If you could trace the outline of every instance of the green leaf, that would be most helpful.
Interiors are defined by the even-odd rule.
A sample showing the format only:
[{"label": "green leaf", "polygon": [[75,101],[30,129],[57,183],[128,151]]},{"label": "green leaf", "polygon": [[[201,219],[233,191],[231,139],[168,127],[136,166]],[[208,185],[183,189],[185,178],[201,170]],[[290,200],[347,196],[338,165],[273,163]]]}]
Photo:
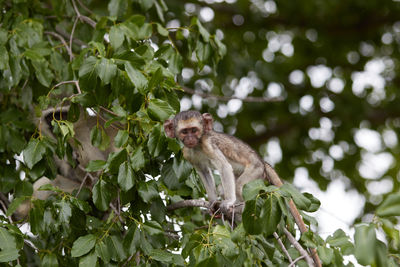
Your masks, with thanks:
[{"label": "green leaf", "polygon": [[128,230],[123,240],[123,245],[129,255],[130,255],[134,254],[139,246],[138,247],[138,242],[140,242],[140,231],[138,227],[134,224],[133,224],[131,225],[130,225]]},{"label": "green leaf", "polygon": [[120,147],[124,146],[127,142],[129,137],[129,135],[128,131],[124,130],[119,130],[116,136],[115,137],[114,142],[116,147]]},{"label": "green leaf", "polygon": [[360,264],[364,265],[368,265],[373,263],[375,259],[375,255],[374,250],[375,252],[377,242],[374,225],[372,224],[370,225],[362,225],[356,226],[355,231],[354,237],[355,243],[355,256]]},{"label": "green leaf", "polygon": [[97,262],[97,256],[95,252],[96,251],[92,251],[92,252],[85,256],[80,259],[79,263],[79,267],[92,267],[96,266]]},{"label": "green leaf", "polygon": [[2,250],[9,249],[16,249],[17,245],[16,242],[15,237],[11,234],[5,228],[1,227],[0,228],[0,247]]},{"label": "green leaf", "polygon": [[162,24],[156,23],[158,33],[163,36],[167,37],[169,34],[168,30],[161,25]]},{"label": "green leaf", "polygon": [[261,234],[263,230],[263,222],[264,224],[263,218],[260,217],[261,212],[264,201],[260,198],[255,199],[257,200],[250,200],[245,202],[245,207],[242,215],[243,221],[243,226],[247,233],[254,235]]},{"label": "green leaf", "polygon": [[102,259],[105,263],[108,263],[110,261],[111,257],[111,253],[108,248],[104,240],[102,240],[96,244],[95,250],[98,257]]},{"label": "green leaf", "polygon": [[280,191],[281,190],[288,193],[292,196],[293,200],[298,208],[299,208],[306,211],[310,208],[312,203],[311,200],[310,200],[298,191],[295,187],[291,185],[286,183],[280,187]]},{"label": "green leaf", "polygon": [[96,66],[99,62],[99,61],[96,57],[92,56],[89,56],[83,63],[80,67],[79,72],[79,77],[82,77],[88,75],[93,77],[96,71]]},{"label": "green leaf", "polygon": [[124,247],[123,246],[121,237],[113,235],[111,236],[109,236],[106,240],[106,242],[108,249],[111,253],[111,259],[115,261],[121,261],[127,258]]},{"label": "green leaf", "polygon": [[115,49],[119,48],[122,44],[124,40],[124,32],[121,30],[119,25],[118,25],[110,27],[109,36],[111,46]]},{"label": "green leaf", "polygon": [[27,146],[23,151],[24,162],[25,162],[29,169],[33,169],[31,168],[42,159],[46,151],[46,149],[45,145],[41,140],[35,139],[31,139],[28,144]]},{"label": "green leaf", "polygon": [[271,192],[278,188],[272,186],[266,187],[263,180],[259,179],[256,179],[244,185],[242,192],[245,201],[253,199],[257,198],[256,197],[260,192],[262,190],[266,192]]},{"label": "green leaf", "polygon": [[112,199],[114,194],[114,190],[112,186],[102,179],[99,179],[95,185],[94,185],[92,193],[93,193],[93,201],[95,205],[98,209],[102,211],[106,211],[107,210]]},{"label": "green leaf", "polygon": [[174,109],[165,101],[160,99],[151,99],[149,102],[148,109],[148,113],[150,117],[154,120],[163,122],[175,113]]},{"label": "green leaf", "polygon": [[158,222],[154,221],[147,221],[142,225],[144,230],[144,231],[150,235],[159,235],[164,234],[164,231],[162,227]]},{"label": "green leaf", "polygon": [[72,211],[71,206],[69,202],[67,202],[63,199],[58,203],[55,204],[59,207],[59,219],[61,223],[68,224],[72,215]]},{"label": "green leaf", "polygon": [[15,248],[7,248],[1,251],[0,252],[0,262],[11,262],[15,260],[19,257],[18,250]]},{"label": "green leaf", "polygon": [[165,143],[166,138],[165,138],[164,134],[161,133],[161,130],[159,126],[158,127],[154,127],[152,132],[150,134],[148,141],[148,147],[149,151],[152,156],[156,157],[160,155],[161,151],[164,151]]},{"label": "green leaf", "polygon": [[26,49],[24,53],[24,56],[29,59],[33,61],[43,61],[46,59],[39,53],[40,52],[33,49]]},{"label": "green leaf", "polygon": [[33,60],[31,62],[35,70],[35,75],[38,80],[43,86],[48,87],[49,87],[54,77],[54,75],[50,70],[48,62],[45,60]]},{"label": "green leaf", "polygon": [[141,181],[139,184],[138,192],[140,197],[142,198],[144,202],[149,203],[150,203],[151,200],[159,196],[159,191],[158,193],[157,187],[154,181],[145,182]]},{"label": "green leaf", "polygon": [[267,199],[266,199],[261,211],[260,216],[260,217],[263,222],[263,232],[267,235],[265,236],[269,236],[273,234],[277,228],[277,226],[281,219],[282,212],[279,206],[278,202],[278,198],[276,195],[272,194],[268,194]]},{"label": "green leaf", "polygon": [[91,211],[91,207],[88,203],[88,202],[81,200],[80,199],[71,197],[70,200],[73,205],[79,209],[86,213],[89,213]]},{"label": "green leaf", "polygon": [[156,0],[141,0],[139,1],[141,8],[144,10],[142,11],[147,11],[154,5],[154,1]]},{"label": "green leaf", "polygon": [[332,236],[328,236],[328,237],[326,240],[327,243],[332,247],[338,247],[343,248],[347,247],[352,246],[352,244],[349,240],[349,238],[342,229],[339,229],[335,231]]},{"label": "green leaf", "polygon": [[73,122],[79,121],[78,120],[80,116],[80,105],[76,103],[71,103],[70,107],[68,111],[67,117],[68,121]]},{"label": "green leaf", "polygon": [[143,151],[143,148],[140,146],[135,149],[135,150],[132,154],[131,158],[130,159],[131,165],[134,170],[137,171],[144,167],[145,165],[145,159]]},{"label": "green leaf", "polygon": [[41,266],[46,267],[58,267],[59,265],[56,254],[51,253],[49,253],[45,255],[41,261]]},{"label": "green leaf", "polygon": [[303,195],[311,201],[311,204],[306,211],[309,212],[314,212],[318,210],[321,204],[321,202],[311,194],[309,193],[303,193]]},{"label": "green leaf", "polygon": [[95,245],[96,241],[96,236],[95,236],[91,234],[87,234],[89,235],[82,236],[75,240],[72,247],[71,254],[72,257],[79,257],[84,255],[90,251]]},{"label": "green leaf", "polygon": [[160,262],[167,263],[172,263],[173,261],[173,254],[164,250],[159,249],[155,249],[153,250],[152,250],[149,256],[153,259]]},{"label": "green leaf", "polygon": [[153,75],[150,81],[148,86],[148,90],[151,91],[155,86],[159,85],[163,78],[162,71],[161,67],[159,67],[155,73]]},{"label": "green leaf", "polygon": [[172,168],[173,168],[175,174],[179,181],[182,181],[188,178],[193,168],[191,164],[187,161],[182,159],[180,160],[177,159],[177,157],[174,157],[173,162]]},{"label": "green leaf", "polygon": [[2,28],[0,30],[0,45],[3,45],[7,43],[8,38],[8,34],[7,30],[6,30]]},{"label": "green leaf", "polygon": [[19,181],[16,186],[15,189],[15,195],[16,197],[27,196],[27,197],[32,196],[33,192],[33,188],[32,183],[29,182],[25,180],[23,181]]},{"label": "green leaf", "polygon": [[91,160],[88,165],[85,169],[85,170],[89,172],[93,172],[97,171],[102,170],[105,168],[106,164],[106,162],[102,160]]},{"label": "green leaf", "polygon": [[32,203],[34,203],[34,207],[30,210],[29,215],[29,220],[31,228],[32,233],[37,234],[41,233],[44,229],[43,217],[44,211],[43,205],[43,201],[39,200],[37,200]]},{"label": "green leaf", "polygon": [[195,21],[198,27],[199,31],[200,34],[205,42],[209,42],[210,38],[210,35],[208,31],[204,28],[199,19],[195,18]]},{"label": "green leaf", "polygon": [[124,65],[125,67],[125,71],[126,71],[129,78],[133,84],[138,90],[140,93],[145,94],[146,92],[145,88],[146,89],[148,82],[147,78],[138,70],[134,68],[130,62],[126,62]]},{"label": "green leaf", "polygon": [[211,54],[211,47],[209,44],[205,44],[199,41],[197,44],[196,49],[196,54],[198,61],[202,63],[207,61]]},{"label": "green leaf", "polygon": [[8,52],[5,46],[4,45],[0,45],[0,70],[4,70],[8,68],[9,68],[9,57]]},{"label": "green leaf", "polygon": [[104,84],[109,84],[111,80],[111,79],[115,77],[117,72],[117,65],[115,64],[114,63],[112,59],[101,58],[100,62],[97,64],[96,65],[96,70],[97,74]]},{"label": "green leaf", "polygon": [[327,265],[333,261],[334,257],[334,253],[333,249],[326,247],[322,246],[318,246],[317,250],[321,260],[322,260],[323,264],[325,264]]},{"label": "green leaf", "polygon": [[126,161],[120,165],[118,175],[118,183],[123,191],[127,191],[132,188],[135,183],[136,178],[135,175],[135,174],[130,164]]},{"label": "green leaf", "polygon": [[94,41],[90,41],[89,44],[92,48],[93,47],[94,52],[97,54],[96,52],[98,52],[99,56],[103,58],[103,56],[104,58],[106,53],[105,51],[105,47],[103,43]]},{"label": "green leaf", "polygon": [[400,216],[400,193],[398,192],[396,193],[390,194],[378,207],[376,211],[376,214],[381,217],[398,216]]},{"label": "green leaf", "polygon": [[111,174],[118,174],[119,168],[122,163],[127,160],[127,153],[126,149],[123,149],[119,151],[114,153],[110,153],[107,162],[107,168]]}]

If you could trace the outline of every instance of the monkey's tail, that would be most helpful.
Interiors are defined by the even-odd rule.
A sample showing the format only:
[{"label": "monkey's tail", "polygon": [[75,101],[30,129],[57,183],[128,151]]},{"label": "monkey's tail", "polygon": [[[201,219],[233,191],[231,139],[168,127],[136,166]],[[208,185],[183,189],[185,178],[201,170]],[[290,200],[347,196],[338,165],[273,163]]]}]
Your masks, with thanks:
[{"label": "monkey's tail", "polygon": [[[302,234],[308,231],[308,229],[303,220],[292,198],[289,202],[289,208],[290,212],[292,215]],[[266,162],[265,161],[265,165],[266,177],[269,182],[270,183],[278,187],[280,187],[284,184],[280,178],[274,169]],[[310,251],[316,267],[322,267],[319,257],[315,248],[311,248]]]}]

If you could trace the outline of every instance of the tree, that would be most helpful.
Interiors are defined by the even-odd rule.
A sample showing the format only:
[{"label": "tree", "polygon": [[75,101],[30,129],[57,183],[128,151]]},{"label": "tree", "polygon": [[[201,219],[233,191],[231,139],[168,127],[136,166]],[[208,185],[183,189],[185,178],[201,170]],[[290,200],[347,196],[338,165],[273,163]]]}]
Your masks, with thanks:
[{"label": "tree", "polygon": [[[291,1],[206,1],[192,2],[153,0],[93,0],[49,1],[3,0],[0,33],[0,199],[0,261],[12,266],[38,265],[55,266],[135,265],[248,266],[256,264],[270,266],[296,264],[306,266],[304,258],[295,247],[315,248],[324,266],[344,266],[344,256],[354,255],[360,265],[395,266],[399,263],[400,232],[395,226],[400,215],[399,174],[397,131],[399,127],[397,63],[399,28],[397,17],[400,6],[394,1],[364,1],[295,3]],[[228,222],[217,219],[196,206],[173,210],[170,204],[205,196],[195,171],[183,159],[178,142],[165,138],[162,128],[163,121],[180,110],[181,102],[184,107],[191,107],[217,114],[217,128],[236,135],[260,151],[262,156],[269,156],[271,144],[281,148],[282,158],[275,161],[279,174],[290,183],[297,167],[305,167],[322,190],[333,180],[342,179],[366,197],[366,204],[357,221],[353,240],[340,229],[323,239],[316,231],[308,231],[295,243],[289,236],[297,231],[287,209],[288,200],[293,199],[307,223],[315,230],[317,223],[311,213],[319,209],[319,201],[309,193],[302,194],[288,184],[280,188],[257,181],[244,188],[245,203],[242,222],[234,228]],[[54,186],[46,185],[40,188],[54,193],[46,200],[32,198],[34,182],[43,176],[53,179],[59,174],[56,159],[73,159],[71,144],[75,134],[73,124],[84,110],[91,110],[99,121],[91,130],[91,144],[103,149],[115,144],[119,149],[104,161],[92,160],[84,169],[84,176],[94,175],[95,185],[67,193]],[[47,108],[70,106],[68,118],[54,116],[53,130],[56,139],[43,134],[37,120]],[[391,187],[382,197],[370,189],[370,179],[391,182]],[[369,158],[385,157],[390,164],[382,171],[365,168]],[[13,214],[26,199],[32,203],[28,218],[17,220]],[[365,132],[378,138],[378,146],[367,146],[357,136]],[[118,128],[114,141],[105,134],[108,127]],[[31,234],[21,232],[23,222],[28,223]],[[384,242],[377,238],[377,230],[385,237]]]}]

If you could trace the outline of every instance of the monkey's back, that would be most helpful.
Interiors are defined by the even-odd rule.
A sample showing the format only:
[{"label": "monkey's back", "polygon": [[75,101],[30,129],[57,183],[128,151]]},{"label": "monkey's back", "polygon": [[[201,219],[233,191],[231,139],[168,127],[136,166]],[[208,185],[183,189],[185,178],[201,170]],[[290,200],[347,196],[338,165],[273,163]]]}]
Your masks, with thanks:
[{"label": "monkey's back", "polygon": [[262,166],[264,165],[263,161],[257,152],[255,151],[248,145],[239,139],[233,136],[218,132],[212,131],[202,137],[209,139],[210,143],[215,145],[230,161],[239,163],[244,166],[248,166],[250,164],[254,164]]}]

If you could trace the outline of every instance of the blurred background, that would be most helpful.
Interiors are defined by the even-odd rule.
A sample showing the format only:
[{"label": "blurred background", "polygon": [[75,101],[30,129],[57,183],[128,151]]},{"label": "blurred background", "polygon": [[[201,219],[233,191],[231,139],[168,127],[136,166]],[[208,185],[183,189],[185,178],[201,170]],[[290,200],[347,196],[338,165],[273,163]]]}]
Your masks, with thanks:
[{"label": "blurred background", "polygon": [[[177,27],[188,22],[193,15],[198,15],[205,28],[216,35],[227,47],[226,55],[219,64],[216,74],[207,64],[201,71],[185,67],[179,82],[186,87],[181,102],[182,110],[195,109],[212,113],[216,120],[216,130],[235,135],[256,148],[263,157],[275,167],[282,178],[304,191],[310,192],[322,201],[322,205],[317,217],[319,224],[318,232],[325,237],[338,228],[348,231],[355,222],[372,222],[374,210],[387,194],[398,191],[400,178],[398,158],[399,149],[398,130],[400,126],[399,80],[400,1],[300,1],[281,1],[265,0],[237,1],[233,0],[179,1],[169,0],[168,4],[171,11],[166,18],[169,27]],[[211,52],[205,49],[204,54]]]}]

